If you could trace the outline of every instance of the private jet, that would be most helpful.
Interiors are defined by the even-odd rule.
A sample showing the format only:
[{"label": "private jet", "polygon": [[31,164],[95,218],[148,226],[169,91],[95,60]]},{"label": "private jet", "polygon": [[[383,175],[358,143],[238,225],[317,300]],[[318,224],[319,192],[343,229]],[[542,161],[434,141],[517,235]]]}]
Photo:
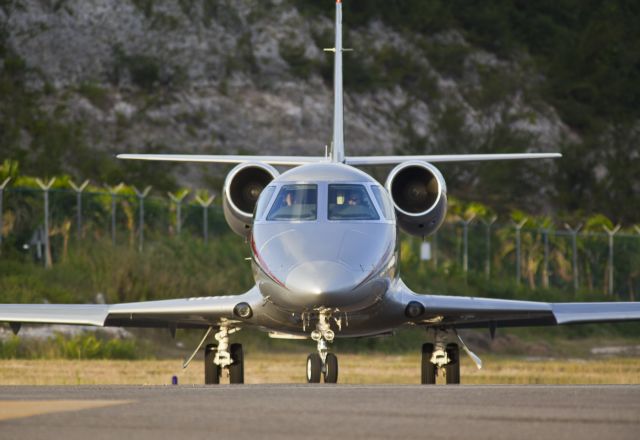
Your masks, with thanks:
[{"label": "private jet", "polygon": [[[399,278],[399,231],[423,238],[438,231],[447,213],[447,190],[444,177],[434,164],[452,162],[559,158],[558,153],[389,156],[346,156],[343,132],[342,27],[342,1],[335,4],[335,46],[327,50],[334,55],[334,90],[333,135],[330,149],[322,156],[265,156],[150,154],[120,154],[119,159],[237,164],[227,175],[223,189],[223,208],[226,221],[234,232],[245,238],[250,250],[255,286],[242,294],[114,304],[0,304],[0,322],[8,322],[16,334],[25,323],[164,328],[175,334],[176,329],[200,329],[205,333],[193,354],[184,361],[184,368],[203,348],[205,365],[204,384],[218,384],[223,374],[233,384],[245,383],[243,345],[231,342],[232,335],[243,328],[254,327],[278,338],[312,339],[317,349],[306,358],[306,380],[310,383],[338,383],[338,358],[328,348],[335,338],[368,337],[391,334],[399,328],[414,326],[426,329],[421,355],[421,384],[435,384],[438,375],[445,376],[447,384],[460,384],[460,353],[462,348],[480,368],[481,360],[462,342],[458,329],[485,328],[493,334],[497,328],[517,326],[542,326],[640,320],[639,302],[552,303],[424,294],[414,292]],[[357,166],[393,165],[383,186]],[[289,170],[281,174],[274,166]]]}]

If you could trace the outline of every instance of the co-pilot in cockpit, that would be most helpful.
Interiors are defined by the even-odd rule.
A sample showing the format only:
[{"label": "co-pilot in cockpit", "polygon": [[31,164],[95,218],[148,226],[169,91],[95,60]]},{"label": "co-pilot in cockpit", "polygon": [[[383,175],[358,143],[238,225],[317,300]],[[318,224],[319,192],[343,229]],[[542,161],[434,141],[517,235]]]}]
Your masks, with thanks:
[{"label": "co-pilot in cockpit", "polygon": [[358,184],[330,184],[328,187],[328,220],[379,220],[379,216],[368,194],[364,185]]}]

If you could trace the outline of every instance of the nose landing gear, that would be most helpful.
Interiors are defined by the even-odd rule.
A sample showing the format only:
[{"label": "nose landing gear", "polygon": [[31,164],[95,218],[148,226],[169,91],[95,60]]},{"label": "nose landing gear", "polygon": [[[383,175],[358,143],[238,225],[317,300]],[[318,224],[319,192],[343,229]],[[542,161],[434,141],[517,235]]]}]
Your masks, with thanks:
[{"label": "nose landing gear", "polygon": [[308,356],[306,368],[307,383],[319,383],[322,375],[325,383],[337,383],[338,375],[338,361],[336,355],[328,352],[328,343],[332,342],[335,337],[335,333],[330,327],[329,320],[331,316],[331,311],[327,309],[320,309],[315,330],[311,332],[311,338],[317,342],[317,349],[318,353],[313,353]]}]

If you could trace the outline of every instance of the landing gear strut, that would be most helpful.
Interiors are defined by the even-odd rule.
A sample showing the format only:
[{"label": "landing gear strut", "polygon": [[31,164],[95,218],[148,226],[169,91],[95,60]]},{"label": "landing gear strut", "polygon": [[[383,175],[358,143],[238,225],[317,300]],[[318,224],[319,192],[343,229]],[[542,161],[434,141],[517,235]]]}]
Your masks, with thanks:
[{"label": "landing gear strut", "polygon": [[214,336],[218,344],[208,344],[205,348],[205,354],[204,358],[205,366],[205,371],[204,378],[205,384],[219,384],[222,371],[226,369],[228,372],[230,384],[240,384],[244,383],[244,358],[242,345],[237,343],[229,344],[229,335],[239,330],[239,328],[230,328],[226,325],[222,325]]},{"label": "landing gear strut", "polygon": [[328,352],[328,343],[332,342],[336,335],[330,327],[329,320],[331,317],[331,311],[327,309],[320,309],[315,330],[311,332],[311,338],[317,342],[317,353],[310,354],[307,359],[306,370],[307,383],[319,383],[322,375],[325,383],[337,383],[338,377],[338,361],[336,355]]}]

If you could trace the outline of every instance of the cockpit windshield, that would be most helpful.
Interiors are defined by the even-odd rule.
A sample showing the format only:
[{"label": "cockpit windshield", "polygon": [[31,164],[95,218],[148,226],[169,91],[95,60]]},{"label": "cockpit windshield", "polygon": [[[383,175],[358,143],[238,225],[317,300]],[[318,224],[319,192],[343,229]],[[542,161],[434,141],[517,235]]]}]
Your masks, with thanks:
[{"label": "cockpit windshield", "polygon": [[268,186],[263,190],[258,199],[255,210],[254,219],[261,219],[271,199],[275,189],[276,188],[272,186]]},{"label": "cockpit windshield", "polygon": [[379,216],[368,194],[364,185],[356,184],[330,184],[328,188],[328,220],[379,220]]},{"label": "cockpit windshield", "polygon": [[316,220],[317,216],[317,185],[311,184],[294,184],[282,186],[267,217],[267,221],[287,221],[291,220],[302,221]]}]

